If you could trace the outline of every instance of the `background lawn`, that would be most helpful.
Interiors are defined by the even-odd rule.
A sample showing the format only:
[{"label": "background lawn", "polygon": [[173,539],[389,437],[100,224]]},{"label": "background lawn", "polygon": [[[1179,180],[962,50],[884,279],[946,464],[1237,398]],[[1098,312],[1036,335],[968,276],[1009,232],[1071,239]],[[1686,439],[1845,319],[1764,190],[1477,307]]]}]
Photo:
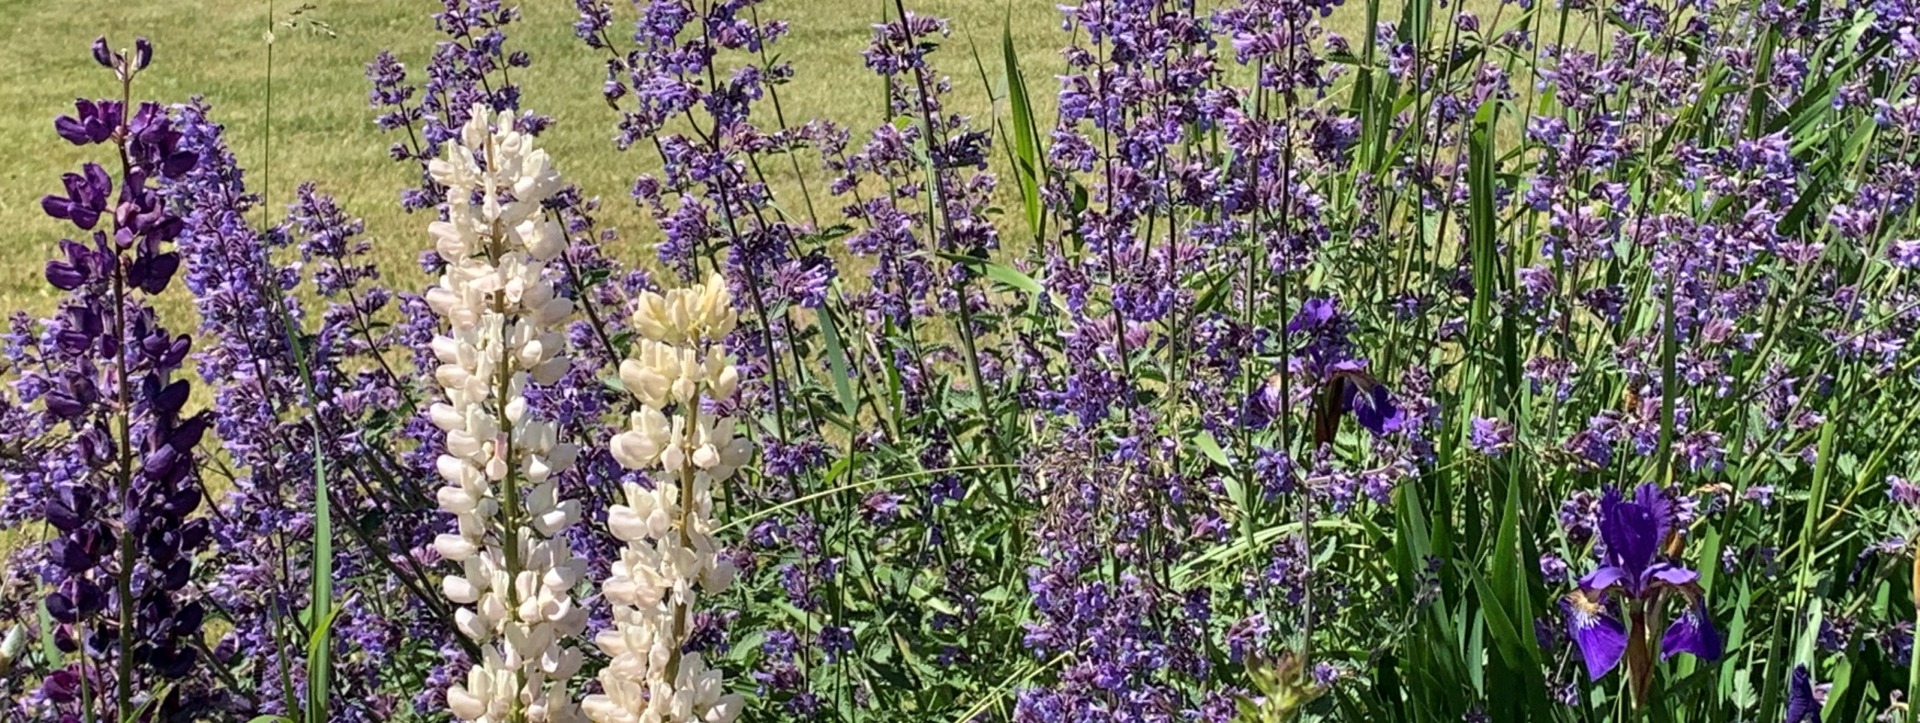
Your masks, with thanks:
[{"label": "background lawn", "polygon": [[[15,0],[0,18],[0,73],[13,80],[0,88],[0,140],[14,155],[0,170],[0,222],[13,231],[0,250],[0,309],[45,312],[56,298],[41,276],[44,261],[70,227],[41,213],[37,199],[59,188],[59,177],[98,149],[73,148],[52,132],[52,117],[71,112],[73,97],[113,95],[112,78],[89,59],[87,43],[104,32],[117,47],[142,34],[154,40],[157,60],[136,85],[136,96],[176,103],[203,94],[224,124],[252,187],[269,192],[269,210],[278,217],[296,184],[310,178],[338,197],[349,213],[364,218],[384,269],[411,273],[418,253],[427,246],[423,219],[407,217],[397,206],[397,190],[411,181],[412,166],[390,162],[385,151],[395,139],[374,128],[363,65],[382,49],[392,49],[412,73],[421,69],[439,36],[428,17],[439,5],[429,0],[317,0],[303,15],[328,24],[335,36],[274,25],[271,119],[272,166],[267,168],[269,3],[264,0],[112,3],[110,12],[75,12],[73,3],[56,0]],[[531,52],[535,64],[521,76],[526,106],[560,119],[542,140],[568,180],[607,200],[602,220],[622,230],[631,242],[618,252],[631,259],[646,257],[653,223],[626,198],[634,175],[658,165],[649,147],[618,155],[610,141],[616,117],[599,96],[605,58],[572,37],[573,5],[563,0],[522,2],[523,20],[509,28],[509,48]],[[859,56],[883,7],[877,0],[770,0],[761,12],[791,21],[792,33],[774,47],[795,66],[798,78],[780,92],[788,121],[819,117],[866,129],[877,120],[882,86]],[[1063,36],[1052,0],[913,0],[910,10],[951,18],[953,35],[936,60],[955,81],[950,108],[987,119],[989,90],[980,80],[968,42],[978,43],[989,77],[1000,78],[1000,24],[1008,17],[1043,119],[1049,119]],[[282,22],[301,3],[276,0],[271,16]],[[166,301],[184,309],[184,296],[169,294]]]}]

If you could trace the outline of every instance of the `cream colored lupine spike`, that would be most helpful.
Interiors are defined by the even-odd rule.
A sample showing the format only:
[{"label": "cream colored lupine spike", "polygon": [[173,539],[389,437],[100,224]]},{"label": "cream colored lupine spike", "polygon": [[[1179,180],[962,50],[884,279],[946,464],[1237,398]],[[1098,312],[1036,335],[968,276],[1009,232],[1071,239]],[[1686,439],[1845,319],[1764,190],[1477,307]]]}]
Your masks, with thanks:
[{"label": "cream colored lupine spike", "polygon": [[437,364],[432,376],[446,394],[427,414],[446,435],[446,452],[434,465],[444,483],[435,499],[457,522],[457,532],[436,537],[433,548],[444,558],[461,563],[459,573],[443,579],[442,590],[457,606],[456,627],[483,649],[479,660],[446,694],[450,711],[460,720],[498,723],[517,718],[532,723],[571,723],[581,719],[567,686],[582,657],[572,642],[584,631],[585,614],[570,596],[586,568],[556,536],[579,519],[578,501],[559,499],[551,478],[575,461],[574,447],[558,442],[554,424],[538,417],[523,398],[527,380],[549,381],[565,366],[563,337],[558,328],[571,309],[552,289],[543,265],[564,247],[564,235],[525,220],[560,186],[548,157],[511,126],[514,117],[475,106],[457,141],[429,166],[430,176],[447,187],[447,219],[429,224],[429,236],[447,266],[426,300],[447,327],[431,344]]},{"label": "cream colored lupine spike", "polygon": [[733,567],[720,557],[712,533],[712,490],[752,456],[751,444],[734,435],[734,420],[701,413],[701,401],[727,401],[738,388],[738,372],[718,344],[736,321],[723,280],[715,274],[705,285],[641,295],[634,307],[631,324],[641,337],[618,371],[624,386],[643,406],[631,415],[627,429],[608,440],[614,459],[624,467],[655,472],[652,489],[627,484],[624,502],[609,510],[609,530],[627,545],[600,590],[614,608],[614,627],[596,637],[595,643],[611,660],[598,676],[604,692],[584,699],[582,712],[598,723],[729,723],[740,716],[742,697],[725,692],[723,673],[709,668],[697,653],[678,657],[700,596],[722,592],[732,582]]}]

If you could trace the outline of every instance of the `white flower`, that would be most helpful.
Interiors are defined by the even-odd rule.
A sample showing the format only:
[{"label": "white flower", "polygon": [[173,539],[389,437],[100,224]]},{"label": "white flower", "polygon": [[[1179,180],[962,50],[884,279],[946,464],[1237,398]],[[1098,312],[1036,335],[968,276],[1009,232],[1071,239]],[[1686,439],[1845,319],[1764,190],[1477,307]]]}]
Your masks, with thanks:
[{"label": "white flower", "polygon": [[571,302],[556,295],[545,266],[566,248],[565,230],[542,216],[541,205],[563,186],[547,155],[513,127],[514,116],[475,105],[456,142],[428,166],[430,176],[448,188],[444,220],[429,223],[429,237],[447,266],[425,299],[448,326],[430,345],[437,365],[430,372],[446,396],[427,411],[428,420],[445,435],[445,452],[434,464],[444,485],[434,493],[441,509],[455,516],[458,533],[438,535],[433,546],[443,558],[461,563],[462,574],[442,579],[442,592],[460,608],[454,613],[458,630],[482,646],[482,658],[468,673],[465,684],[449,688],[448,707],[458,719],[498,723],[517,716],[533,723],[576,721],[580,716],[565,686],[579,667],[580,655],[568,640],[583,633],[587,616],[570,595],[586,568],[556,536],[580,518],[578,501],[559,499],[553,476],[573,465],[578,449],[559,440],[557,426],[532,412],[523,393],[528,383],[552,383],[568,368],[561,325],[572,312]]},{"label": "white flower", "polygon": [[642,337],[618,371],[623,385],[643,406],[631,414],[627,428],[607,441],[612,455],[624,468],[656,471],[651,490],[632,483],[624,486],[624,503],[610,506],[607,525],[615,537],[628,544],[599,589],[614,608],[613,627],[597,635],[594,643],[611,659],[598,675],[604,692],[584,699],[581,712],[597,723],[730,723],[740,715],[741,697],[726,693],[722,672],[708,668],[699,653],[678,656],[699,595],[720,592],[732,583],[734,568],[719,556],[711,518],[715,483],[727,479],[753,456],[751,442],[735,435],[737,421],[701,411],[702,400],[726,401],[738,391],[739,375],[720,343],[738,322],[724,280],[716,275],[700,286],[642,295],[633,311],[632,324]]}]

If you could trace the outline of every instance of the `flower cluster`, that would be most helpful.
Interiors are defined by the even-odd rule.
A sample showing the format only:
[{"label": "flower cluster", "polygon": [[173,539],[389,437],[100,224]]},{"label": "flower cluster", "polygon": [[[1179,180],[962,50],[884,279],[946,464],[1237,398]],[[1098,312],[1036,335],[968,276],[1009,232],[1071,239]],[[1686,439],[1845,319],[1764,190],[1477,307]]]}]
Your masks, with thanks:
[{"label": "flower cluster", "polygon": [[625,468],[658,471],[650,489],[630,482],[624,486],[625,503],[610,507],[607,523],[614,536],[627,544],[600,590],[615,607],[613,628],[598,635],[595,643],[612,659],[598,676],[605,693],[588,697],[582,708],[597,723],[727,723],[741,714],[742,697],[725,692],[721,670],[709,668],[694,642],[699,597],[724,592],[735,576],[734,566],[721,555],[714,536],[713,491],[752,458],[752,443],[734,435],[735,421],[706,410],[729,403],[739,388],[739,375],[721,342],[738,324],[724,280],[716,274],[704,284],[641,296],[630,322],[639,335],[632,358],[621,363],[619,378],[642,406],[631,414],[629,429],[607,441],[616,459]]},{"label": "flower cluster", "polygon": [[[63,294],[57,315],[43,321],[36,341],[20,322],[8,344],[24,371],[14,385],[22,402],[39,407],[3,433],[23,449],[43,449],[50,464],[8,480],[16,514],[45,521],[56,533],[44,548],[45,610],[59,628],[52,635],[64,651],[82,650],[87,663],[74,663],[46,677],[42,692],[54,707],[90,716],[126,718],[139,706],[170,713],[186,706],[216,706],[205,694],[198,640],[206,613],[193,582],[194,560],[209,540],[209,521],[194,514],[204,502],[194,452],[210,424],[206,414],[186,414],[191,382],[176,377],[189,354],[190,340],[163,327],[149,299],[167,289],[180,265],[180,254],[169,248],[181,234],[184,222],[167,204],[159,186],[194,169],[198,157],[180,148],[182,135],[159,103],[141,103],[136,110],[124,99],[76,101],[76,114],[54,122],[59,135],[75,145],[109,144],[121,159],[118,174],[91,162],[63,178],[65,194],[43,197],[41,207],[50,216],[70,222],[90,240],[61,240],[62,257],[46,264],[45,279]],[[124,92],[152,60],[152,46],[142,37],[130,51],[113,52],[102,37],[92,46],[95,60],[112,70]],[[94,692],[88,708],[84,688]]]},{"label": "flower cluster", "polygon": [[433,423],[446,433],[445,450],[435,467],[445,484],[436,494],[442,509],[456,516],[458,532],[439,535],[433,546],[446,559],[461,564],[461,573],[443,579],[446,597],[464,607],[456,614],[460,631],[483,647],[481,660],[447,694],[453,714],[467,721],[573,721],[579,715],[566,685],[583,660],[567,640],[585,630],[586,612],[571,599],[572,588],[583,577],[584,565],[557,536],[579,519],[579,502],[557,498],[555,474],[572,466],[577,448],[558,439],[555,424],[530,414],[524,392],[529,383],[550,384],[566,372],[565,341],[558,329],[572,311],[571,301],[557,297],[543,269],[565,246],[564,232],[542,216],[540,204],[562,187],[547,154],[514,127],[512,113],[493,114],[476,105],[459,136],[430,168],[434,181],[447,189],[446,218],[429,226],[445,270],[426,300],[450,328],[430,343],[439,365],[433,375],[447,395],[430,409]]}]

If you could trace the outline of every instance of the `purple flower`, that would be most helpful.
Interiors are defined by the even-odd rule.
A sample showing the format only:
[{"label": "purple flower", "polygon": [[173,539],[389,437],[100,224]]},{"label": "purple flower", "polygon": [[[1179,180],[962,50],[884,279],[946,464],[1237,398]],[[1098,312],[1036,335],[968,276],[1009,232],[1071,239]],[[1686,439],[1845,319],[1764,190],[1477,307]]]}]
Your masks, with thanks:
[{"label": "purple flower", "polygon": [[74,145],[83,145],[103,143],[110,139],[114,130],[121,125],[125,107],[120,101],[77,99],[75,103],[76,111],[75,116],[61,116],[56,118],[54,124],[59,135]]},{"label": "purple flower", "polygon": [[[0,513],[8,523],[39,518],[56,534],[22,553],[46,585],[45,610],[58,626],[49,632],[64,649],[93,659],[96,678],[83,683],[74,668],[51,672],[42,691],[54,702],[71,702],[72,685],[88,685],[96,692],[87,715],[101,718],[117,699],[176,680],[180,696],[156,703],[153,715],[167,718],[182,710],[215,711],[195,641],[207,613],[194,574],[210,536],[210,518],[196,514],[204,501],[194,452],[210,425],[209,414],[184,414],[191,387],[178,373],[189,352],[189,338],[163,328],[150,299],[170,285],[181,256],[170,248],[185,226],[156,183],[191,172],[199,159],[179,149],[181,134],[159,104],[146,103],[129,119],[121,102],[79,101],[79,116],[55,122],[59,135],[76,144],[110,142],[123,164],[118,179],[93,162],[63,178],[66,195],[43,198],[42,210],[91,234],[88,241],[65,240],[44,272],[47,282],[64,293],[34,344],[24,315],[17,317],[9,349],[17,361],[19,402],[5,401],[4,446],[29,456],[33,470],[5,469],[7,497]],[[151,58],[151,47],[141,40],[130,59],[107,51],[102,39],[93,52],[125,82]]]},{"label": "purple flower", "polygon": [[1365,362],[1343,361],[1332,365],[1328,372],[1328,383],[1338,386],[1340,398],[1339,413],[1351,412],[1360,425],[1377,437],[1401,430],[1407,423],[1408,419],[1388,388],[1365,371]]},{"label": "purple flower", "polygon": [[1788,693],[1784,723],[1821,723],[1821,706],[1809,667],[1803,663],[1795,667],[1792,673]]},{"label": "purple flower", "polygon": [[82,230],[90,231],[95,227],[101,214],[106,211],[108,195],[112,189],[112,183],[106,172],[98,164],[86,163],[81,174],[67,173],[62,177],[67,196],[47,195],[42,200],[42,209],[51,217],[70,221]]},{"label": "purple flower", "polygon": [[1471,426],[1469,444],[1475,451],[1487,456],[1500,456],[1511,448],[1514,431],[1512,426],[1501,419],[1476,417],[1471,420]]},{"label": "purple flower", "polygon": [[1669,595],[1678,595],[1686,606],[1662,636],[1659,647],[1662,659],[1684,652],[1712,661],[1722,653],[1722,640],[1709,619],[1697,572],[1657,559],[1661,547],[1674,529],[1673,505],[1664,492],[1653,484],[1642,484],[1629,500],[1617,489],[1608,489],[1601,500],[1600,533],[1606,549],[1604,565],[1580,579],[1578,587],[1561,601],[1569,633],[1583,657],[1591,679],[1598,680],[1626,660],[1638,703],[1642,703],[1652,664],[1647,627]]},{"label": "purple flower", "polygon": [[1888,488],[1887,493],[1890,500],[1911,508],[1920,508],[1920,487],[1902,477],[1889,475],[1887,479]]}]

